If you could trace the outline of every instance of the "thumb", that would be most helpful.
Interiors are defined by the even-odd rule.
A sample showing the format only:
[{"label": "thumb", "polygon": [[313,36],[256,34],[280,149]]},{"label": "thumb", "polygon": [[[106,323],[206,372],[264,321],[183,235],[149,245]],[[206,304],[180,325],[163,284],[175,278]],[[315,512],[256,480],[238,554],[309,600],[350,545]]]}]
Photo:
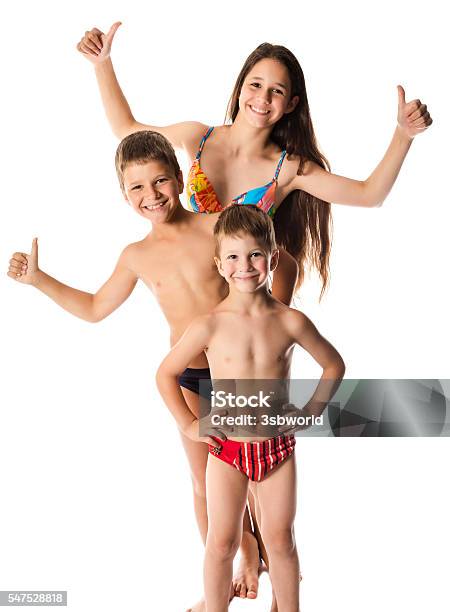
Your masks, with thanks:
[{"label": "thumb", "polygon": [[111,43],[112,43],[112,41],[118,28],[122,25],[122,22],[118,21],[113,24],[110,29],[106,35],[106,39]]},{"label": "thumb", "polygon": [[37,261],[38,257],[38,239],[36,238],[34,238],[32,242],[31,253],[31,258],[36,261]]},{"label": "thumb", "polygon": [[397,85],[398,97],[398,104],[401,105],[405,104],[405,92],[404,88],[400,85]]}]

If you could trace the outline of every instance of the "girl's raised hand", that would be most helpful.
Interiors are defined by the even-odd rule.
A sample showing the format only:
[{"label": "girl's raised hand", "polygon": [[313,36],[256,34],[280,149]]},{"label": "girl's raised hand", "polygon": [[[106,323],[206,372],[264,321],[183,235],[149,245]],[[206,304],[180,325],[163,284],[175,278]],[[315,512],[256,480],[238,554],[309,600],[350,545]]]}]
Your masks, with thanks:
[{"label": "girl's raised hand", "polygon": [[39,272],[38,261],[38,245],[37,238],[34,238],[32,242],[31,253],[27,254],[19,252],[14,253],[11,258],[9,264],[8,276],[19,282],[26,284],[33,284],[33,282],[37,272]]},{"label": "girl's raised hand", "polygon": [[110,55],[113,39],[117,30],[120,26],[122,22],[115,22],[106,34],[105,34],[97,28],[87,31],[76,47],[79,52],[90,61],[94,64],[99,64],[106,60]]},{"label": "girl's raised hand", "polygon": [[405,89],[400,85],[397,86],[398,94],[398,113],[397,120],[399,126],[409,138],[413,138],[418,134],[424,131],[432,124],[432,120],[430,114],[427,109],[427,106],[417,99],[407,102],[405,100]]}]

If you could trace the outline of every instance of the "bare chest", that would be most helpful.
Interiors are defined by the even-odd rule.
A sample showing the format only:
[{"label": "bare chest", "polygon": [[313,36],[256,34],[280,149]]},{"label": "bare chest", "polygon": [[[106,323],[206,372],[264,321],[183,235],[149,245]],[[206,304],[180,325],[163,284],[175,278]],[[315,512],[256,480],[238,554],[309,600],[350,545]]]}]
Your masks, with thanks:
[{"label": "bare chest", "polygon": [[[209,293],[216,288],[217,292],[224,282],[218,273],[213,259],[214,255],[213,239],[205,238],[200,234],[195,237],[188,237],[172,240],[156,241],[147,248],[141,252],[136,267],[136,271],[141,279],[159,299],[164,299],[182,302],[185,297],[186,292],[197,292],[200,297],[203,292]],[[217,303],[221,294],[218,293]]]},{"label": "bare chest", "polygon": [[210,342],[207,353],[208,359],[212,365],[214,376],[218,378],[246,378],[285,377],[289,371],[293,347],[293,342],[282,326],[276,324],[275,316],[257,322],[245,320],[231,319],[219,329]]}]

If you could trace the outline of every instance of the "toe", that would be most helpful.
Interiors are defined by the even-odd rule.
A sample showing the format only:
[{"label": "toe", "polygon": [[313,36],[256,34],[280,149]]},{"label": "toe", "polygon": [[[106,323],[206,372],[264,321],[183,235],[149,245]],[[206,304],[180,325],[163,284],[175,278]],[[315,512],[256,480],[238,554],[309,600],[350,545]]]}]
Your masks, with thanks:
[{"label": "toe", "polygon": [[257,587],[254,585],[250,585],[247,591],[247,598],[252,599],[256,599],[257,597]]}]

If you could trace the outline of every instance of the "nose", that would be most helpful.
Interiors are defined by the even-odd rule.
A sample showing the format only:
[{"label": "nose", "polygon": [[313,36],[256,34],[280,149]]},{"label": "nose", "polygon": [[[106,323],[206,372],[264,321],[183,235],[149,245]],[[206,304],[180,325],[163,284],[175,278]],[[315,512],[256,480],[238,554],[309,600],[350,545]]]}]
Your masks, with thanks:
[{"label": "nose", "polygon": [[145,198],[156,201],[160,199],[161,195],[161,194],[158,189],[155,185],[150,184],[145,186],[143,193],[144,198]]},{"label": "nose", "polygon": [[270,103],[271,101],[271,91],[272,90],[261,87],[259,90],[258,95],[259,99],[265,103]]},{"label": "nose", "polygon": [[247,256],[242,258],[240,268],[241,268],[240,272],[248,272],[252,270],[253,268],[252,262],[251,258]]}]

